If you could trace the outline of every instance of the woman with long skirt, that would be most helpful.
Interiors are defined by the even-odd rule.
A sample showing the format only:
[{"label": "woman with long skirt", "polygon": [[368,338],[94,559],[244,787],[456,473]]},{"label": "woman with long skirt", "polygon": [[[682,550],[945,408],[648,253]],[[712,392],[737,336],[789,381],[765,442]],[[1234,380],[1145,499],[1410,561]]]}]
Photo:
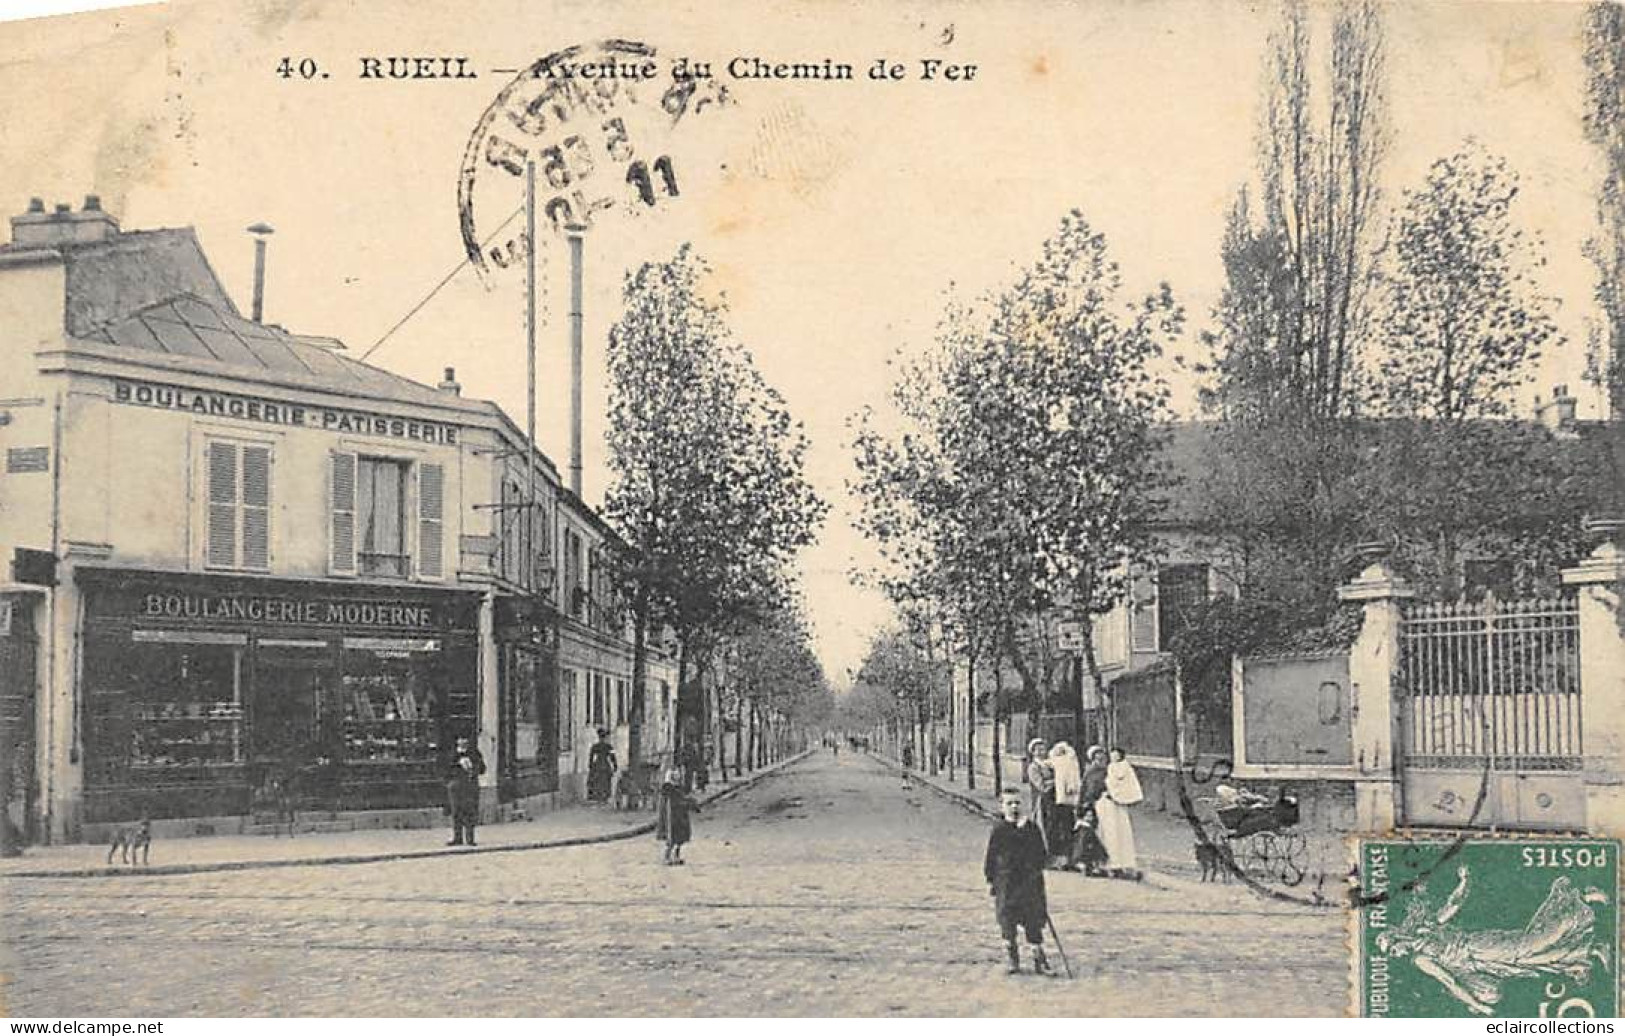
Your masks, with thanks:
[{"label": "woman with long skirt", "polygon": [[1142,875],[1139,870],[1130,808],[1143,800],[1143,792],[1133,767],[1126,760],[1123,750],[1115,747],[1110,751],[1110,762],[1106,769],[1105,792],[1096,803],[1100,837],[1108,856],[1108,871],[1112,876],[1137,879]]}]

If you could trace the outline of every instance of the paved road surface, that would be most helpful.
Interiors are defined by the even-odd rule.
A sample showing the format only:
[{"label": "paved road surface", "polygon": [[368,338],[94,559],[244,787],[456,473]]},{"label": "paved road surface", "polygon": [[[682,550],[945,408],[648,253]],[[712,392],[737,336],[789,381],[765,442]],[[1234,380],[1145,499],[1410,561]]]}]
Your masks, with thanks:
[{"label": "paved road surface", "polygon": [[685,868],[662,867],[652,838],[567,849],[362,865],[111,879],[7,879],[0,882],[5,921],[0,939],[0,1013],[26,1016],[445,1015],[1137,1015],[1343,1013],[1348,979],[1343,916],[1258,900],[1240,888],[1172,881],[1156,886],[1051,875],[1051,907],[1079,977],[1074,982],[1002,975],[1002,951],[979,868],[987,824],[923,789],[909,789],[871,760],[843,753],[838,761],[818,754],[701,815]]}]

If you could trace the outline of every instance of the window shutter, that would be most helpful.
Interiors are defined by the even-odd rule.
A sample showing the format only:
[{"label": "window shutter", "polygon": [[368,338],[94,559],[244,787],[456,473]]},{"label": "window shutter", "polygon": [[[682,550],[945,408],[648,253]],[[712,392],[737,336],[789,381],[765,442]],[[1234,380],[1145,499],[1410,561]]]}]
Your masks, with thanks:
[{"label": "window shutter", "polygon": [[270,476],[271,450],[265,446],[245,446],[241,448],[242,480],[241,484],[242,542],[241,566],[245,568],[264,569],[269,568],[269,546]]},{"label": "window shutter", "polygon": [[237,469],[238,447],[232,443],[208,442],[207,450],[208,509],[207,513],[206,562],[209,567],[233,567],[237,561],[237,543],[238,481]]},{"label": "window shutter", "polygon": [[1151,572],[1137,574],[1133,578],[1130,593],[1130,634],[1131,650],[1142,652],[1157,651],[1157,623],[1156,584]]},{"label": "window shutter", "polygon": [[356,569],[355,528],[356,486],[356,455],[336,452],[331,455],[331,551],[330,568],[335,573],[354,573]]},{"label": "window shutter", "polygon": [[443,577],[444,534],[443,525],[444,466],[436,463],[418,464],[419,541],[418,546],[419,574],[426,578],[438,579]]}]

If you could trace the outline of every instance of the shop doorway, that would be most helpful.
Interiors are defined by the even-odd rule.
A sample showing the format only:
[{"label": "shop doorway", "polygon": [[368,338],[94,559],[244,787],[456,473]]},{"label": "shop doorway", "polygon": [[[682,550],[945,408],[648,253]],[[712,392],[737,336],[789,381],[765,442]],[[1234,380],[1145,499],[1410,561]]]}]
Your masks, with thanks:
[{"label": "shop doorway", "polygon": [[339,760],[329,737],[324,737],[321,720],[324,702],[329,698],[334,664],[329,645],[322,641],[273,643],[261,640],[256,654],[250,706],[250,769],[255,812],[336,807],[341,789],[336,786]]},{"label": "shop doorway", "polygon": [[27,598],[0,597],[0,811],[0,856],[17,855],[23,846],[38,840],[35,773],[35,705],[36,697],[35,658],[37,643],[34,635],[33,602]]}]

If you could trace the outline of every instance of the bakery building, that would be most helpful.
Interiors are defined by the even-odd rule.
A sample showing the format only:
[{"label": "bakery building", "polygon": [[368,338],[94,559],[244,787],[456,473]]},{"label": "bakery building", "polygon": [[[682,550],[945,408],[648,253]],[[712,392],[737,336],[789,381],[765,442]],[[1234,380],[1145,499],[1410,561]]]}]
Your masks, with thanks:
[{"label": "bakery building", "polygon": [[[483,788],[486,807],[555,801],[576,783],[559,779],[559,758],[591,702],[566,698],[570,617],[560,614],[565,536],[581,506],[493,403],[463,398],[450,371],[440,386],[426,386],[352,360],[336,340],[296,334],[243,316],[219,282],[190,228],[126,232],[90,197],[81,210],[29,208],[0,252],[0,563],[0,668],[0,731],[9,835],[37,841],[95,838],[109,825],[147,815],[173,835],[247,830],[288,802],[368,824],[437,823],[447,751],[457,736],[475,736],[492,766]],[[515,484],[549,486],[545,500],[507,496]]]}]

